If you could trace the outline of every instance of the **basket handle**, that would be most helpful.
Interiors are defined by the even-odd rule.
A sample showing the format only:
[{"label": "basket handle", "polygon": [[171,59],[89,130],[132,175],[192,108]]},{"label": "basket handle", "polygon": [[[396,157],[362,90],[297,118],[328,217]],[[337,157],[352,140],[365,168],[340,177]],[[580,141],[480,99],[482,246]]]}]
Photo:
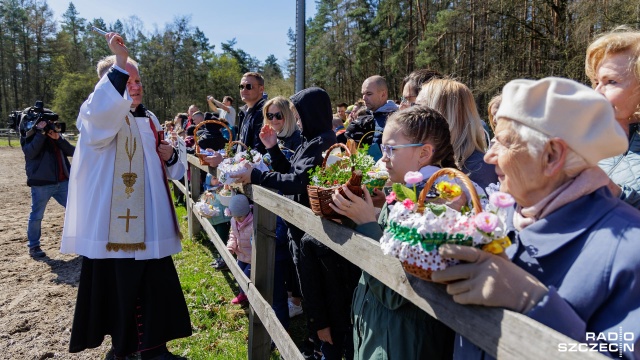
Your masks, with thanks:
[{"label": "basket handle", "polygon": [[[199,128],[205,124],[209,123],[213,123],[224,126],[230,134],[232,134],[231,130],[228,126],[228,125],[221,121],[217,120],[205,120],[196,125],[194,131],[195,153],[198,154],[200,153],[200,148],[198,145],[198,141],[197,132]],[[232,136],[230,136],[229,142],[228,142],[230,147],[232,143]]]},{"label": "basket handle", "polygon": [[476,214],[482,212],[482,208],[480,204],[480,200],[473,184],[469,177],[459,170],[452,168],[442,168],[434,173],[428,180],[425,186],[420,193],[418,201],[418,209],[423,209],[426,196],[433,185],[438,178],[444,175],[452,176],[462,181],[468,190],[470,194],[473,207]]},{"label": "basket handle", "polygon": [[246,150],[248,149],[247,145],[246,145],[240,141],[230,141],[230,146],[233,146],[235,144],[242,146]]},{"label": "basket handle", "polygon": [[345,144],[339,143],[335,143],[335,144],[328,148],[328,149],[323,160],[322,167],[323,168],[327,167],[326,166],[326,163],[330,154],[332,150],[338,147],[340,147],[344,150],[345,150],[348,156],[350,157],[351,155],[351,153],[349,149]]},{"label": "basket handle", "polygon": [[363,135],[358,142],[356,149],[359,149],[361,145],[361,144],[365,137],[371,134],[380,133],[382,133],[382,131],[377,130],[373,130],[363,134]]}]

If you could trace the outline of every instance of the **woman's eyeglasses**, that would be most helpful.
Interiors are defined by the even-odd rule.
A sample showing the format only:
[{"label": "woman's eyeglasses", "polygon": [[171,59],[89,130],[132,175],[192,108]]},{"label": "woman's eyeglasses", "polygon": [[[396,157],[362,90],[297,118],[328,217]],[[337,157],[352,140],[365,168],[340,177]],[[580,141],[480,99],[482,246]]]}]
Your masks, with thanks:
[{"label": "woman's eyeglasses", "polygon": [[284,117],[281,112],[278,112],[274,113],[266,113],[268,120],[273,120],[274,118],[274,117],[278,120],[282,120]]},{"label": "woman's eyeglasses", "polygon": [[245,84],[241,84],[238,86],[240,90],[244,90],[246,88],[247,90],[251,90],[255,87],[253,85],[249,83],[250,84],[243,85]]},{"label": "woman's eyeglasses", "polygon": [[[417,97],[418,96],[411,96],[411,97],[404,98],[406,97],[401,97],[401,103],[407,103],[411,106],[413,106],[415,105],[415,101]],[[413,101],[411,100],[412,98],[413,100]]]},{"label": "woman's eyeglasses", "polygon": [[389,158],[393,158],[393,150],[396,149],[411,147],[417,147],[425,145],[423,144],[405,144],[403,145],[381,145],[381,149],[384,155],[385,155]]}]

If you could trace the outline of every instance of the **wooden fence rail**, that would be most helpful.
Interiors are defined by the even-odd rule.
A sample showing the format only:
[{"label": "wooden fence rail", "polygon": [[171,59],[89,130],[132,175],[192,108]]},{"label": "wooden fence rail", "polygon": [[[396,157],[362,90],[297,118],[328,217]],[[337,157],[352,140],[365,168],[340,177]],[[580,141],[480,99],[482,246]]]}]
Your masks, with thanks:
[{"label": "wooden fence rail", "polygon": [[398,260],[392,257],[383,255],[378,242],[332,221],[315,216],[309,208],[303,206],[260,186],[247,186],[244,193],[254,201],[254,233],[251,280],[246,278],[233,259],[207,219],[202,218],[190,210],[199,196],[200,169],[211,172],[216,169],[200,165],[196,157],[188,156],[191,169],[191,194],[187,201],[191,237],[203,228],[226,262],[243,290],[248,296],[251,309],[249,336],[249,359],[269,359],[270,338],[275,342],[284,359],[302,359],[300,352],[279,322],[270,305],[273,291],[273,269],[275,245],[274,234],[276,215],[300,228],[410,301],[432,316],[438,319],[494,357],[508,359],[530,359],[553,358],[574,359],[604,359],[602,354],[591,352],[558,352],[558,343],[575,343],[576,341],[523,315],[507,310],[477,306],[465,306],[454,303],[442,285],[426,282],[411,276],[407,276]]},{"label": "wooden fence rail", "polygon": [[[6,138],[8,142],[8,146],[11,147],[16,146],[20,146],[19,139],[19,134],[9,129],[0,129],[0,139],[2,139]],[[12,138],[14,141],[13,145],[12,143]]]}]

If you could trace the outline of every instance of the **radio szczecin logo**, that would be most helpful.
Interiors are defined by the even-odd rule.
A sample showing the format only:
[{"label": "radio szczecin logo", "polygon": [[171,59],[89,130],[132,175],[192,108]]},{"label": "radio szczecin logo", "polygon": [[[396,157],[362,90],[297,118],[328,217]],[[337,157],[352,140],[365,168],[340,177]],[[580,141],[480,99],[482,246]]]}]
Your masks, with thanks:
[{"label": "radio szczecin logo", "polygon": [[618,332],[603,332],[599,333],[591,332],[586,332],[585,343],[558,343],[558,352],[587,352],[618,353],[619,357],[622,357],[623,352],[634,352],[635,338],[635,334],[631,332],[623,332],[621,326]]}]

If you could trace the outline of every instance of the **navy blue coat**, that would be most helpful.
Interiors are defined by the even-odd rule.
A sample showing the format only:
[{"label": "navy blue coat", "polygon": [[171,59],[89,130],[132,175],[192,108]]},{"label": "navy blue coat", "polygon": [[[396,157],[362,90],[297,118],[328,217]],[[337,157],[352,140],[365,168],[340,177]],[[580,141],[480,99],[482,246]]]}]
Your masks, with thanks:
[{"label": "navy blue coat", "polygon": [[[65,172],[64,178],[68,179],[70,168],[70,163],[67,157],[73,156],[75,149],[76,148],[61,136],[56,141],[40,132],[36,132],[35,134],[29,137],[20,137],[21,146],[25,156],[25,166],[28,186],[38,186],[51,185],[60,182],[60,171]],[[61,169],[62,165],[66,169]]]},{"label": "navy blue coat", "polygon": [[[624,352],[625,358],[640,359],[640,212],[615,197],[605,187],[564,206],[518,233],[512,228],[512,240],[514,244],[507,252],[513,262],[533,275],[549,288],[549,293],[526,315],[580,342],[595,342],[586,340],[586,332],[602,333],[614,332],[632,333],[634,340],[626,344],[635,346],[636,353]],[[456,341],[455,359],[483,359],[490,358],[468,340]],[[618,357],[618,352],[604,355]],[[559,354],[548,354],[555,358]]]}]

